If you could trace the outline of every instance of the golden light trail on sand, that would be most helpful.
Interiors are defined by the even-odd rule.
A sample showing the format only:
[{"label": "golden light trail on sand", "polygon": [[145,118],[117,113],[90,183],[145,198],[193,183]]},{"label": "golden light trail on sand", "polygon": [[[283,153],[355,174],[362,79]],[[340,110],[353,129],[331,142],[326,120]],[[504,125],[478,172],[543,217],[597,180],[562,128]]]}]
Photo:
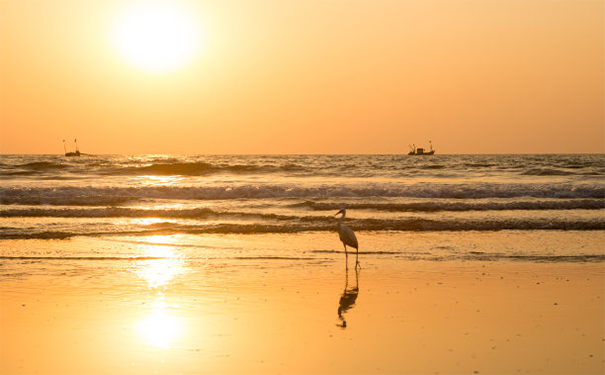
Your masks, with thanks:
[{"label": "golden light trail on sand", "polygon": [[[148,283],[149,288],[157,288],[165,286],[177,276],[184,273],[186,270],[182,261],[175,252],[175,248],[171,246],[158,245],[146,243],[141,245],[141,256],[152,258],[161,258],[159,259],[149,259],[141,262],[134,272]],[[147,239],[154,243],[164,243],[168,244],[171,240],[170,236],[152,236]],[[157,219],[142,219],[152,222]]]},{"label": "golden light trail on sand", "polygon": [[136,323],[137,330],[140,336],[151,345],[163,349],[169,349],[176,339],[182,334],[183,326],[181,319],[173,313],[169,305],[164,301],[162,295],[151,304],[151,309],[148,315],[144,318]]},{"label": "golden light trail on sand", "polygon": [[[170,236],[151,236],[147,240],[152,243],[158,243],[158,245],[148,243],[141,245],[141,256],[153,258],[162,258],[145,260],[140,264],[135,273],[147,282],[149,288],[156,289],[164,288],[177,276],[186,272],[183,262],[177,255],[174,247],[162,245],[172,243],[174,239]],[[183,328],[182,320],[174,312],[174,307],[165,302],[163,293],[158,290],[158,297],[150,304],[151,308],[147,316],[136,322],[135,325],[140,336],[151,345],[163,349],[169,349],[174,341],[182,334]]]}]

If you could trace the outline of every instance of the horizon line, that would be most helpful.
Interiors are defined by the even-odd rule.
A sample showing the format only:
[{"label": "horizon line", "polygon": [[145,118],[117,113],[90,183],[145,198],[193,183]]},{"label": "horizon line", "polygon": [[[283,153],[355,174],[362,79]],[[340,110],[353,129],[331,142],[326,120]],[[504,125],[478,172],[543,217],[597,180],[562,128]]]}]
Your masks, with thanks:
[{"label": "horizon line", "polygon": [[[432,156],[469,155],[601,155],[605,155],[605,151],[599,152],[536,152],[532,153],[518,152],[477,153],[436,153],[433,155],[409,155],[405,152],[399,153],[160,153],[133,153],[129,154],[111,153],[82,153],[81,156],[110,156],[114,155],[127,156],[152,155],[166,155],[189,156],[213,156],[217,155],[232,156],[276,156],[299,155],[315,155],[319,156],[342,155],[392,155],[415,156]],[[0,156],[11,155],[25,155],[64,156],[64,153],[8,153],[0,152]]]}]

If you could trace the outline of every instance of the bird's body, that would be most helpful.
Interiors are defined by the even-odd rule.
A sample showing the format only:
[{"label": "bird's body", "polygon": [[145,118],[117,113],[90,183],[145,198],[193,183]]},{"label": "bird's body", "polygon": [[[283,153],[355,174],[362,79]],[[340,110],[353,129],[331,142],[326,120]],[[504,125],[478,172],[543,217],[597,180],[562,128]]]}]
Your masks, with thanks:
[{"label": "bird's body", "polygon": [[[345,253],[348,258],[347,246],[349,246],[356,249],[357,253],[357,258],[359,249],[358,241],[354,232],[349,227],[342,223],[342,222],[345,217],[346,213],[346,209],[342,209],[335,215],[342,214],[338,221],[338,229],[339,237],[345,249]],[[355,265],[359,265],[358,259]]]},{"label": "bird's body", "polygon": [[347,226],[339,221],[338,227],[339,237],[341,241],[342,241],[344,245],[347,245],[353,248],[358,249],[358,242],[354,232]]}]

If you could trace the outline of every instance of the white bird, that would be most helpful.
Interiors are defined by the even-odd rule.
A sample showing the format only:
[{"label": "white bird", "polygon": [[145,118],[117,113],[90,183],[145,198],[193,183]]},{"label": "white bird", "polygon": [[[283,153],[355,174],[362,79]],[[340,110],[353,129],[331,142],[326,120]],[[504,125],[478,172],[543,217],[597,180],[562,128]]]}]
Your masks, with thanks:
[{"label": "white bird", "polygon": [[338,227],[339,237],[343,244],[347,258],[348,258],[347,245],[356,249],[357,250],[356,261],[356,266],[359,265],[358,256],[358,241],[355,234],[349,227],[341,223],[345,217],[346,213],[346,209],[343,208],[333,216],[339,215],[337,214],[342,214],[338,221]]}]

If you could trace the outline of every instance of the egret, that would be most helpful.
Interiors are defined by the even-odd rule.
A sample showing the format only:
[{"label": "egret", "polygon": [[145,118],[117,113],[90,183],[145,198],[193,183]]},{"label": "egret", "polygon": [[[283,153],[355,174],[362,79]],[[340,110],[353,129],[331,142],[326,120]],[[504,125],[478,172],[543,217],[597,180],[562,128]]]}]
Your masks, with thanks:
[{"label": "egret", "polygon": [[345,251],[346,256],[348,260],[347,245],[356,249],[357,250],[356,259],[356,268],[359,264],[358,257],[358,242],[355,234],[349,227],[341,223],[345,217],[346,213],[346,209],[343,208],[334,215],[342,214],[338,221],[338,227],[339,237],[343,244]]}]

